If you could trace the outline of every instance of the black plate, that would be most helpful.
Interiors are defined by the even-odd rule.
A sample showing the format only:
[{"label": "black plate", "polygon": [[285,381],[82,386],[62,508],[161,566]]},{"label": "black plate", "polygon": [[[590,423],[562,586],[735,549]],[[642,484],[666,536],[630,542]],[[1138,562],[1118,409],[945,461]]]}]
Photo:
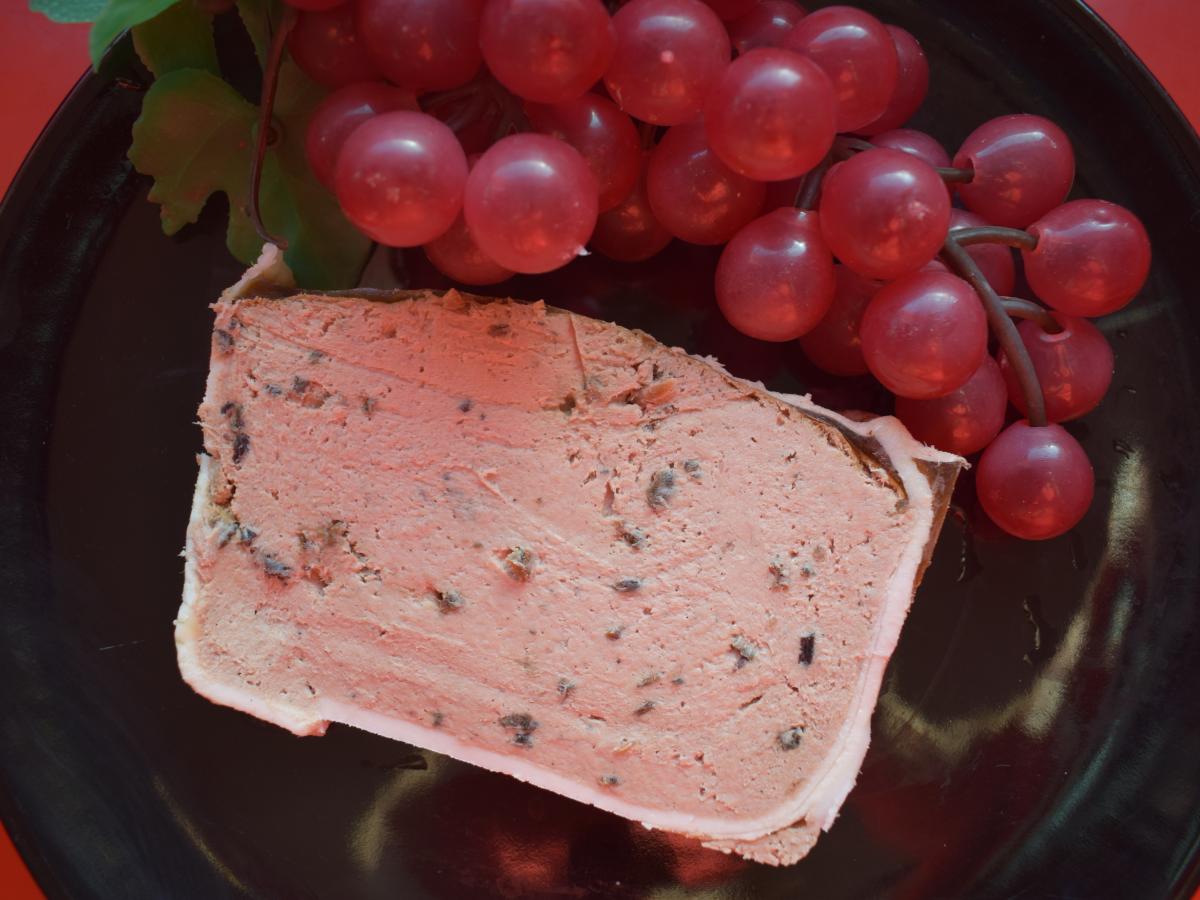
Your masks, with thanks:
[{"label": "black plate", "polygon": [[[985,525],[965,484],[891,666],[860,781],[833,830],[800,865],[784,869],[732,864],[548,793],[343,727],[307,741],[200,699],[179,681],[171,628],[181,589],[181,548],[200,437],[193,421],[206,370],[211,299],[239,273],[222,246],[219,209],[172,241],[162,237],[144,183],[123,159],[138,96],[102,79],[86,79],[63,107],[11,189],[0,215],[0,618],[0,766],[5,824],[49,895],[78,897],[648,897],[675,884],[708,886],[724,897],[1187,897],[1200,879],[1200,708],[1193,689],[1200,652],[1197,386],[1200,378],[1195,276],[1200,233],[1200,148],[1191,129],[1125,47],[1078,2],[878,1],[871,8],[918,34],[933,60],[934,85],[920,122],[952,147],[986,117],[1026,109],[1060,121],[1077,144],[1080,192],[1127,204],[1143,217],[1154,240],[1155,266],[1143,299],[1104,324],[1116,350],[1118,377],[1101,410],[1073,428],[1094,460],[1100,489],[1093,509],[1074,534],[1043,544],[1014,543]],[[646,327],[662,339],[722,355],[739,371],[786,387],[811,386],[830,404],[871,406],[880,400],[867,386],[820,381],[791,350],[739,342],[712,314],[712,252],[675,246],[660,263],[625,268],[587,259],[563,274],[517,282],[511,290]],[[409,254],[407,278],[432,285],[432,274]]]}]

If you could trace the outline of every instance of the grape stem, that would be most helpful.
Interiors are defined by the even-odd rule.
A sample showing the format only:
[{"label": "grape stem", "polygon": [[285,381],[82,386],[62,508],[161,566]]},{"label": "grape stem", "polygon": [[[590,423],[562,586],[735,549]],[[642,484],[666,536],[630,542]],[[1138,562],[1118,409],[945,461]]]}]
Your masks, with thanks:
[{"label": "grape stem", "polygon": [[1050,334],[1060,333],[1064,330],[1049,310],[1034,302],[1020,298],[1007,297],[1000,297],[1006,314],[1011,317],[1035,321],[1042,330]]},{"label": "grape stem", "polygon": [[801,210],[810,210],[815,209],[820,193],[824,177],[834,160],[834,151],[832,148],[816,167],[808,172],[803,178],[795,200],[794,206]]},{"label": "grape stem", "polygon": [[[875,145],[866,140],[847,135],[838,135],[835,140],[833,152],[837,160],[844,160],[859,152],[878,149]],[[973,180],[974,172],[972,168],[943,167],[935,167],[938,173],[945,182],[952,183],[968,183]]]},{"label": "grape stem", "polygon": [[262,219],[259,196],[266,149],[277,137],[272,126],[273,108],[278,85],[278,78],[288,35],[296,23],[297,15],[296,7],[284,3],[282,16],[278,27],[272,37],[267,60],[264,68],[255,151],[252,162],[249,198],[249,214],[259,236],[266,242],[274,244],[281,250],[287,249],[287,240],[272,235]]},{"label": "grape stem", "polygon": [[970,183],[973,179],[975,171],[971,168],[941,167],[937,167],[936,170],[944,182],[951,183]]},{"label": "grape stem", "polygon": [[1013,321],[1009,317],[1004,302],[992,287],[975,261],[959,241],[960,231],[956,230],[947,236],[941,254],[947,265],[971,284],[982,301],[991,331],[996,337],[1016,375],[1026,402],[1030,426],[1041,427],[1047,425],[1044,397],[1033,363]]},{"label": "grape stem", "polygon": [[1030,251],[1036,249],[1038,241],[1036,236],[1019,229],[989,225],[967,227],[954,229],[953,236],[958,243],[963,246],[982,243],[995,243]]}]

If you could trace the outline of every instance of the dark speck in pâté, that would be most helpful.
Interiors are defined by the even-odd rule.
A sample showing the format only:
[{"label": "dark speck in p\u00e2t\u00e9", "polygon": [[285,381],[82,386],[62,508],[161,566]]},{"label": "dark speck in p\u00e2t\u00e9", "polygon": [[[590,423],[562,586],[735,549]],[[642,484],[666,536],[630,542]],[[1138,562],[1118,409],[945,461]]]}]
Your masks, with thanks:
[{"label": "dark speck in p\u00e2t\u00e9", "polygon": [[448,613],[458,611],[465,605],[465,600],[461,594],[455,590],[435,590],[435,595],[440,613]]},{"label": "dark speck in p\u00e2t\u00e9", "polygon": [[250,440],[249,436],[242,432],[238,432],[233,439],[232,456],[232,460],[234,464],[238,464],[244,459],[250,448]]},{"label": "dark speck in p\u00e2t\u00e9", "polygon": [[606,638],[613,641],[619,640],[623,634],[624,626],[615,626],[607,629],[605,633]]},{"label": "dark speck in p\u00e2t\u00e9", "polygon": [[628,593],[637,591],[642,587],[643,583],[640,578],[632,577],[627,577],[616,581],[612,586],[614,590],[620,593]]},{"label": "dark speck in p\u00e2t\u00e9", "polygon": [[325,358],[326,354],[319,350],[314,349],[310,351],[308,358],[310,363],[315,363],[320,361]]},{"label": "dark speck in p\u00e2t\u00e9", "polygon": [[261,561],[265,571],[268,576],[284,580],[288,579],[292,573],[292,567],[286,564],[281,562],[271,555],[265,553],[261,555]]},{"label": "dark speck in p\u00e2t\u00e9", "polygon": [[463,413],[467,413],[473,408],[473,402],[469,397],[461,401],[458,405],[458,409]]},{"label": "dark speck in p\u00e2t\u00e9", "polygon": [[566,395],[557,408],[564,413],[569,415],[576,409],[577,403],[576,396],[572,393]]},{"label": "dark speck in p\u00e2t\u00e9", "polygon": [[304,393],[310,385],[310,381],[297,375],[298,376],[294,376],[291,389],[293,393],[300,394]]},{"label": "dark speck in p\u00e2t\u00e9", "polygon": [[645,700],[634,712],[634,716],[642,716],[655,708],[658,705],[656,700]]},{"label": "dark speck in p\u00e2t\u00e9", "polygon": [[378,402],[374,398],[367,396],[363,396],[361,403],[361,408],[365,415],[369,418],[372,416]]},{"label": "dark speck in p\u00e2t\u00e9", "polygon": [[535,731],[538,727],[538,723],[528,713],[510,713],[498,719],[502,727],[530,732]]},{"label": "dark speck in p\u00e2t\u00e9", "polygon": [[618,786],[621,782],[620,778],[613,774],[607,774],[600,776],[598,780],[601,785],[608,787],[613,787]]},{"label": "dark speck in p\u00e2t\u00e9", "polygon": [[564,701],[575,689],[577,685],[573,680],[566,678],[560,678],[557,683],[557,692]]},{"label": "dark speck in p\u00e2t\u00e9", "polygon": [[647,501],[652,509],[664,509],[675,493],[676,475],[672,469],[657,470],[652,476],[647,491]]},{"label": "dark speck in p\u00e2t\u00e9", "polygon": [[743,635],[739,635],[731,640],[730,645],[733,650],[739,655],[735,667],[739,669],[756,657],[759,648],[751,641]]},{"label": "dark speck in p\u00e2t\u00e9", "polygon": [[443,724],[445,717],[443,713],[439,711],[434,711],[431,715],[431,719],[432,727],[436,728],[441,726]]},{"label": "dark speck in p\u00e2t\u00e9", "polygon": [[220,407],[220,413],[228,419],[231,427],[234,431],[241,430],[244,426],[243,413],[241,405],[232,401],[228,401]]},{"label": "dark speck in p\u00e2t\u00e9", "polygon": [[814,659],[815,647],[815,634],[809,634],[801,637],[800,644],[800,648],[798,660],[800,664],[806,665],[810,665]]},{"label": "dark speck in p\u00e2t\u00e9", "polygon": [[671,684],[678,686],[685,684],[685,679],[681,676],[677,676],[671,679]]},{"label": "dark speck in p\u00e2t\u00e9", "polygon": [[782,749],[787,750],[792,750],[798,748],[801,743],[804,730],[802,727],[792,727],[781,732],[778,736],[778,742]]},{"label": "dark speck in p\u00e2t\u00e9", "polygon": [[216,342],[219,352],[223,353],[227,353],[231,352],[234,346],[234,339],[231,333],[223,329],[216,329],[215,334]]},{"label": "dark speck in p\u00e2t\u00e9", "polygon": [[503,336],[508,334],[510,330],[510,326],[505,323],[496,323],[488,327],[488,335],[495,337]]},{"label": "dark speck in p\u00e2t\u00e9", "polygon": [[701,465],[699,461],[695,459],[689,459],[683,463],[684,470],[692,477],[698,479],[702,477],[701,469]]},{"label": "dark speck in p\u00e2t\u00e9", "polygon": [[626,524],[621,524],[618,528],[618,533],[624,542],[635,549],[641,550],[645,547],[648,541],[647,535],[640,529],[634,526]]},{"label": "dark speck in p\u00e2t\u00e9", "polygon": [[274,384],[267,383],[264,388],[269,396],[279,396],[283,394],[282,388]]},{"label": "dark speck in p\u00e2t\u00e9", "polygon": [[528,581],[532,574],[532,570],[536,560],[535,554],[527,548],[520,546],[515,546],[509,551],[504,560],[504,566],[508,574],[517,581]]}]

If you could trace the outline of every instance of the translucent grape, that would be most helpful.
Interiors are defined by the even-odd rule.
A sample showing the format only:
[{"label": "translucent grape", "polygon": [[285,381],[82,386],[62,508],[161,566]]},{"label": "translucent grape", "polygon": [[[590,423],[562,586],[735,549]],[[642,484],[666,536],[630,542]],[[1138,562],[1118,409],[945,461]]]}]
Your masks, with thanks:
[{"label": "translucent grape", "polygon": [[565,142],[541,134],[518,134],[502,139],[486,151],[471,172],[467,184],[464,209],[467,224],[483,252],[505,268],[524,273],[541,273],[560,267],[578,255],[590,237],[597,219],[597,183],[583,156]]},{"label": "translucent grape", "polygon": [[646,189],[647,154],[641,163],[638,178],[632,190],[613,208],[600,214],[589,245],[600,253],[612,259],[629,262],[640,261],[654,256],[670,243],[672,236],[659,222],[650,207]]},{"label": "translucent grape", "polygon": [[819,323],[800,339],[801,346],[809,360],[819,368],[834,375],[849,376],[866,374],[869,370],[862,353],[860,329],[863,315],[870,301],[883,284],[879,281],[865,278],[843,265],[834,265],[834,273],[836,284],[831,306]]},{"label": "translucent grape", "polygon": [[874,135],[902,127],[917,111],[926,97],[929,81],[929,68],[927,59],[918,41],[908,31],[892,25],[885,25],[896,48],[899,67],[897,83],[884,112],[879,118],[859,130],[863,134]]},{"label": "translucent grape", "polygon": [[987,346],[987,322],[981,302],[968,283],[947,272],[919,271],[887,284],[875,294],[864,313],[860,330],[863,356],[870,370],[883,385],[898,396],[916,399],[930,399],[943,396],[962,386],[981,365]]},{"label": "translucent grape", "polygon": [[445,125],[424,113],[397,111],[378,114],[359,126],[347,137],[337,158],[334,177],[336,195],[344,213],[358,227],[378,242],[396,247],[419,246],[441,235],[452,225],[462,207],[467,170],[466,158],[458,141]]},{"label": "translucent grape", "polygon": [[480,41],[483,57],[493,75],[515,95],[538,103],[557,104],[576,99],[600,79],[611,61],[615,45],[615,33],[610,19],[600,0],[487,0],[480,27]]},{"label": "translucent grape", "polygon": [[877,134],[871,138],[871,143],[877,147],[894,149],[909,153],[924,161],[934,167],[948,167],[951,161],[948,153],[936,139],[926,133],[910,129],[899,128]]},{"label": "translucent grape", "polygon": [[781,47],[796,23],[806,15],[804,8],[790,0],[763,0],[743,15],[728,23],[728,32],[734,48],[739,55],[760,47]]},{"label": "translucent grape", "polygon": [[469,82],[481,66],[482,59],[479,43],[479,31],[483,0],[356,0],[358,30],[368,55],[376,68],[390,81],[420,93],[454,88]]},{"label": "translucent grape", "polygon": [[413,92],[394,87],[384,82],[360,82],[340,88],[328,95],[317,107],[310,118],[305,137],[306,155],[311,169],[319,181],[332,190],[334,186],[334,169],[338,153],[349,134],[361,124],[379,113],[397,110],[419,111]]},{"label": "translucent grape", "polygon": [[1095,317],[1114,312],[1129,303],[1144,285],[1150,269],[1151,249],[1146,231],[1139,219],[1123,207],[1100,200],[1075,200],[1052,210],[1028,228],[1039,239],[1035,250],[1022,250],[1027,280],[1037,296],[1049,305],[1070,315]]},{"label": "translucent grape", "polygon": [[941,398],[918,400],[900,397],[896,399],[895,414],[917,440],[943,450],[965,456],[980,451],[992,441],[1003,427],[1008,398],[1004,379],[995,360],[985,354],[979,369],[961,386]]},{"label": "translucent grape", "polygon": [[448,231],[423,247],[425,254],[434,267],[453,280],[466,285],[478,286],[495,284],[510,278],[514,273],[495,262],[482,251],[466,224],[464,216],[460,214]]},{"label": "translucent grape", "polygon": [[[1112,349],[1103,334],[1087,320],[1058,313],[1053,316],[1063,330],[1057,333],[1049,333],[1032,321],[1023,321],[1018,326],[1018,331],[1028,351],[1043,392],[1048,421],[1061,422],[1077,418],[1093,410],[1105,396],[1113,378],[1114,360]],[[1014,371],[1003,352],[1000,357],[1000,367],[1006,381],[1011,402],[1025,416],[1028,412],[1025,399]]]},{"label": "translucent grape", "polygon": [[719,244],[728,241],[739,229],[757,216],[762,208],[765,192],[764,185],[735,172],[722,162],[707,144],[703,122],[697,121],[671,128],[651,154],[647,175],[647,191],[651,207],[660,223],[675,237],[697,244]]},{"label": "translucent grape", "polygon": [[930,261],[943,244],[949,226],[950,196],[938,173],[926,163],[908,153],[890,149],[878,149],[861,152],[831,169],[824,180],[820,201],[821,223],[831,250],[839,260],[867,277],[891,279],[918,269]]},{"label": "translucent grape", "polygon": [[979,461],[976,477],[977,495],[986,513],[1003,531],[1027,540],[1043,540],[1063,534],[1079,522],[1091,504],[1094,492],[1094,474],[1086,454],[1078,442],[1059,425],[1033,427],[1023,420],[1010,425],[992,442]]},{"label": "translucent grape", "polygon": [[574,100],[555,106],[525,104],[526,113],[533,129],[565,141],[581,153],[596,178],[599,190],[598,207],[601,211],[610,209],[622,201],[635,186],[642,164],[642,151],[637,131],[631,119],[610,100],[594,93],[587,93]]},{"label": "translucent grape", "polygon": [[718,306],[732,326],[750,337],[776,342],[793,340],[810,331],[828,311],[834,295],[835,282],[832,257],[821,234],[817,212],[780,208],[751,222],[732,238],[722,252],[716,273],[715,289]]},{"label": "translucent grape", "polygon": [[974,175],[970,182],[958,185],[958,193],[965,205],[995,225],[1024,228],[1063,202],[1073,183],[1075,166],[1073,150],[1067,136],[1057,125],[1040,116],[1020,114],[1003,116],[986,122],[969,135],[952,161],[955,167],[973,169]]},{"label": "translucent grape", "polygon": [[764,48],[750,51],[730,64],[708,99],[705,112],[706,133],[711,147],[727,165],[742,174],[763,182],[794,178],[813,169],[827,153],[835,137],[833,88],[824,72],[812,61],[796,53],[782,49]]},{"label": "translucent grape", "polygon": [[885,26],[877,19],[864,11],[846,6],[830,6],[808,14],[793,29],[783,46],[806,54],[826,72],[835,90],[837,132],[850,132],[872,123],[883,115],[896,88],[899,74],[899,62],[895,43]]},{"label": "translucent grape", "polygon": [[[978,265],[988,281],[998,294],[1003,296],[1012,294],[1015,286],[1015,263],[1012,249],[1005,245],[994,243],[969,244],[965,249]],[[990,224],[982,217],[966,210],[951,208],[949,228],[952,232],[955,228],[981,227]]]},{"label": "translucent grape", "polygon": [[731,50],[728,36],[721,21],[713,11],[698,0],[632,0],[613,17],[617,43],[614,57],[605,76],[605,85],[610,95],[621,108],[636,118],[656,124],[673,125],[686,122],[700,114],[706,97],[729,63]]},{"label": "translucent grape", "polygon": [[379,75],[365,54],[356,27],[353,5],[347,3],[327,11],[300,12],[288,39],[288,50],[298,66],[313,80],[327,87],[335,88],[357,82],[378,80]]}]

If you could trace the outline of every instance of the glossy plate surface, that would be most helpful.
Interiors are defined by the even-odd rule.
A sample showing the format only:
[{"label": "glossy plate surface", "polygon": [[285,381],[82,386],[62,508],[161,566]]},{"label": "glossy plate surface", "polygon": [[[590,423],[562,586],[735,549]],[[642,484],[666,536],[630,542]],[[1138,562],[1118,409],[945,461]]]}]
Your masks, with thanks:
[{"label": "glossy plate surface", "polygon": [[[980,121],[1010,111],[1040,112],[1058,121],[1076,141],[1079,193],[1128,205],[1144,219],[1154,241],[1155,265],[1143,298],[1103,324],[1116,350],[1117,380],[1100,410],[1072,428],[1093,458],[1099,483],[1095,506],[1074,534],[1043,544],[1014,543],[986,525],[965,483],[889,670],[865,767],[836,825],[802,864],[784,870],[738,863],[530,787],[343,727],[303,740],[193,695],[175,670],[172,622],[180,598],[182,544],[200,437],[193,418],[206,376],[211,300],[240,273],[225,251],[216,208],[175,240],[162,237],[146,186],[123,159],[139,96],[98,78],[84,82],[62,110],[13,186],[0,215],[0,769],[4,821],[51,897],[667,897],[678,886],[711,889],[710,897],[1187,897],[1200,875],[1200,709],[1194,690],[1200,651],[1199,323],[1196,306],[1200,211],[1200,149],[1192,132],[1137,63],[1082,6],[1069,2],[976,3],[880,0],[869,8],[919,35],[933,63],[933,88],[918,122],[953,148]],[[752,344],[729,333],[710,299],[714,252],[674,245],[659,261],[630,267],[589,258],[560,273],[499,288],[645,328],[662,340],[720,356],[737,372],[785,389],[808,388],[827,405],[879,409],[870,385],[819,379],[793,348]],[[412,254],[402,272],[414,286],[443,284]]]}]

